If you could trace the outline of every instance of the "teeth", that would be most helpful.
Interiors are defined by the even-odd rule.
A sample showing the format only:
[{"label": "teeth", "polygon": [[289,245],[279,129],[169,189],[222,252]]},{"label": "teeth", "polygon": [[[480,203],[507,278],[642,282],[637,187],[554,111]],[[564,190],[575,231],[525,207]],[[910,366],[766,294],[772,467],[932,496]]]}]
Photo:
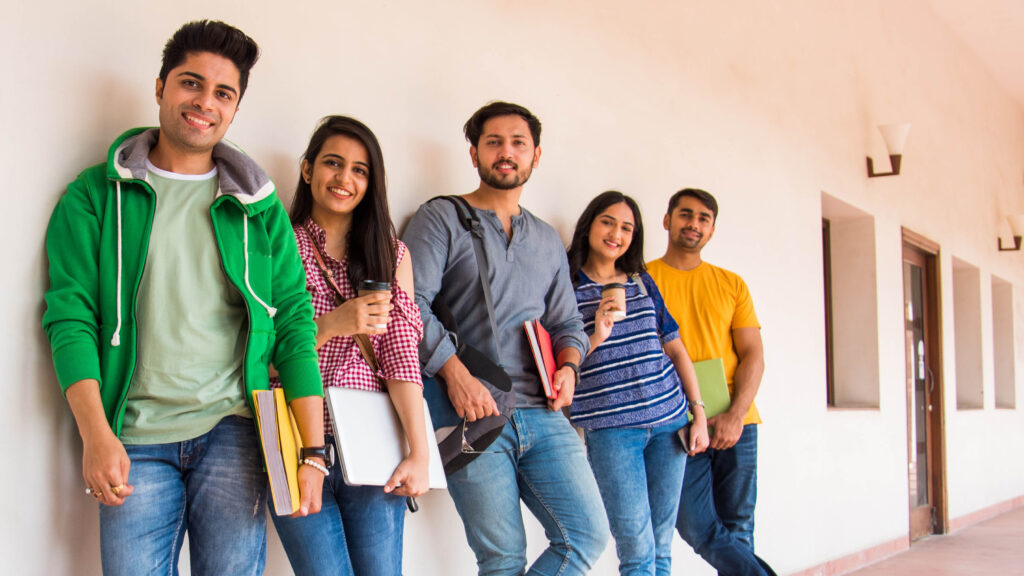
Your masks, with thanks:
[{"label": "teeth", "polygon": [[202,119],[194,116],[188,115],[187,118],[191,122],[205,126],[209,126],[212,125],[212,122],[209,122]]},{"label": "teeth", "polygon": [[352,196],[352,194],[346,190],[340,188],[336,188],[332,187],[333,188],[328,188],[329,191],[337,195],[345,196],[348,197]]}]

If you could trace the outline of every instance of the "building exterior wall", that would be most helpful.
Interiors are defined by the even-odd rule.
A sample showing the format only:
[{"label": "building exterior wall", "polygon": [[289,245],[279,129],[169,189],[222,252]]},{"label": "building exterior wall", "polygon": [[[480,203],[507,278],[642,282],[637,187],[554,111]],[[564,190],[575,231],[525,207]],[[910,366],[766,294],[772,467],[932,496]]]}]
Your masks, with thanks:
[{"label": "building exterior wall", "polygon": [[[494,98],[528,105],[544,121],[543,158],[523,197],[523,205],[555,225],[566,241],[585,204],[600,191],[617,188],[639,199],[647,225],[646,256],[660,257],[667,239],[659,224],[670,193],[690,185],[713,192],[722,206],[717,230],[704,257],[745,276],[763,326],[767,368],[758,401],[761,414],[757,551],[783,573],[801,572],[867,550],[896,550],[908,530],[905,367],[903,347],[901,231],[904,227],[939,243],[948,502],[950,524],[1020,499],[1024,476],[1024,411],[994,407],[991,276],[1013,285],[1015,334],[1024,334],[1024,253],[997,253],[996,236],[1009,234],[1002,217],[1024,211],[1024,111],[931,11],[927,1],[639,2],[586,1],[501,3],[460,0],[449,2],[199,2],[188,0],[131,10],[109,0],[48,3],[5,3],[0,9],[0,46],[6,77],[0,85],[0,110],[7,112],[0,153],[6,177],[1,359],[8,368],[0,410],[0,448],[9,473],[0,476],[0,515],[9,520],[0,531],[0,556],[19,574],[99,573],[97,515],[93,501],[82,494],[80,441],[54,377],[39,322],[47,279],[42,241],[49,213],[64,187],[85,166],[103,160],[111,140],[128,126],[156,123],[153,89],[163,43],[184,20],[205,17],[223,19],[252,34],[264,50],[228,136],[266,167],[288,201],[298,173],[298,158],[318,117],[334,113],[356,115],[376,131],[388,165],[393,214],[401,227],[421,201],[438,194],[469,192],[478,182],[459,128],[473,110]],[[821,237],[822,192],[873,216],[877,330],[877,409],[827,408]],[[434,493],[407,519],[406,573],[458,575],[475,572],[460,522],[446,493]],[[957,411],[952,290],[954,257],[980,269],[984,407]],[[885,150],[876,125],[893,122],[912,122],[900,177],[866,179],[865,155],[885,167]],[[675,570],[696,575],[713,573],[677,537]],[[272,536],[267,574],[290,573],[282,549]],[[543,533],[532,519],[528,524],[531,557],[542,549]],[[594,574],[615,574],[614,549],[610,545]],[[1024,362],[1024,344],[1015,343],[1016,362]]]}]

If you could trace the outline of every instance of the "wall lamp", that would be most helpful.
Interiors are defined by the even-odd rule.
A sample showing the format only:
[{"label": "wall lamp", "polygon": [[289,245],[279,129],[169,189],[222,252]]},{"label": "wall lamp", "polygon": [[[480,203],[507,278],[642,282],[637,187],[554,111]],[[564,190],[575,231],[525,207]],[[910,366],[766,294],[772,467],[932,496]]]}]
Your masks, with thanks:
[{"label": "wall lamp", "polygon": [[879,129],[886,144],[891,165],[891,171],[878,173],[873,170],[873,161],[871,157],[867,157],[867,168],[869,177],[875,177],[896,175],[900,174],[901,158],[905,142],[911,126],[910,124],[890,124],[886,125],[880,125]]},{"label": "wall lamp", "polygon": [[998,238],[998,247],[999,251],[1019,251],[1022,247],[1022,235],[1024,235],[1024,214],[1017,215],[1006,217],[1012,232],[1014,242],[1012,247],[1003,247],[1002,238]]}]

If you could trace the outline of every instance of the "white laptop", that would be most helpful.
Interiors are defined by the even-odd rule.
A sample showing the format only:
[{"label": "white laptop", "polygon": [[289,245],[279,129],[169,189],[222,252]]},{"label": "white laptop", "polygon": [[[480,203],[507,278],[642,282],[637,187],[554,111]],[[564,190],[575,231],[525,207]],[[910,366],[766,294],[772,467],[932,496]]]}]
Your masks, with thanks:
[{"label": "white laptop", "polygon": [[[325,397],[332,422],[338,456],[346,484],[355,485],[384,486],[400,462],[408,454],[409,448],[397,413],[387,393],[338,387],[327,387]],[[428,409],[424,402],[424,419],[430,454],[429,467],[429,488],[434,489],[447,489],[447,484]]]}]

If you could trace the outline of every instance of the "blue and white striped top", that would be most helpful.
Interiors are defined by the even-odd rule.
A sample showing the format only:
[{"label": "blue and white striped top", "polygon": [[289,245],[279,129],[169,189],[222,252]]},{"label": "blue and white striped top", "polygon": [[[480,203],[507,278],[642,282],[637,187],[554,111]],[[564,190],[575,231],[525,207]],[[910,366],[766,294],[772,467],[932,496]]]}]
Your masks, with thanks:
[{"label": "blue and white striped top", "polygon": [[[646,296],[632,277],[626,283],[627,317],[615,323],[607,340],[590,352],[581,365],[580,381],[571,408],[571,422],[584,429],[599,429],[613,427],[631,427],[650,428],[664,426],[678,421],[681,426],[686,424],[687,401],[674,365],[662,348],[663,344],[679,338],[678,326],[668,311],[652,278],[644,271],[639,276],[646,290]],[[575,291],[578,307],[583,317],[587,334],[593,334],[595,314],[601,299],[601,284],[595,283],[579,270]]]}]

